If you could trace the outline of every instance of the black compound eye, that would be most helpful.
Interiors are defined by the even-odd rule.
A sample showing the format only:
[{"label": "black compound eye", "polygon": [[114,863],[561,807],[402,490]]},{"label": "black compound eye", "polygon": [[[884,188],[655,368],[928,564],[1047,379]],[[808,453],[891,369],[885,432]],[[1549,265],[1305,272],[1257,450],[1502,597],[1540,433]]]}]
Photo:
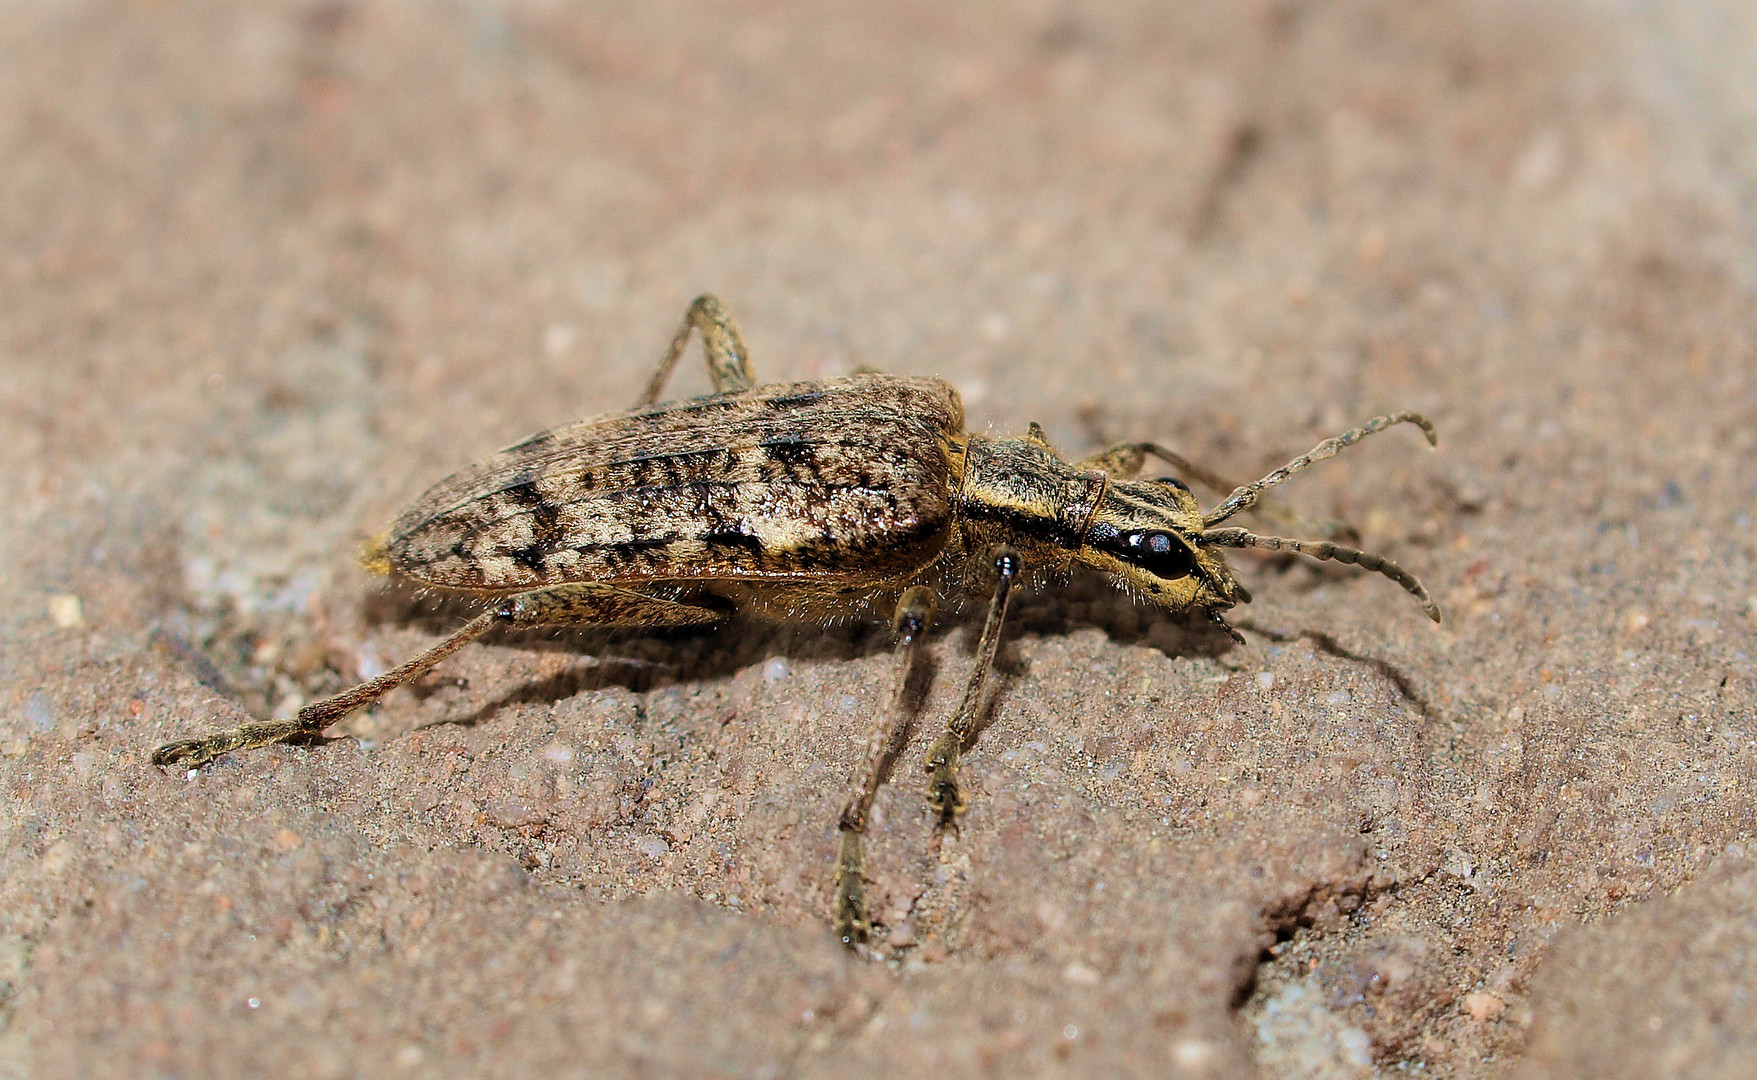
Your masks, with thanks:
[{"label": "black compound eye", "polygon": [[1163,476],[1155,479],[1154,483],[1165,485],[1188,492],[1190,490],[1187,484],[1177,478],[1169,476]]},{"label": "black compound eye", "polygon": [[1177,537],[1162,531],[1135,531],[1118,535],[1112,545],[1106,545],[1114,553],[1126,561],[1162,579],[1174,580],[1189,576],[1195,570],[1194,557],[1187,545]]}]

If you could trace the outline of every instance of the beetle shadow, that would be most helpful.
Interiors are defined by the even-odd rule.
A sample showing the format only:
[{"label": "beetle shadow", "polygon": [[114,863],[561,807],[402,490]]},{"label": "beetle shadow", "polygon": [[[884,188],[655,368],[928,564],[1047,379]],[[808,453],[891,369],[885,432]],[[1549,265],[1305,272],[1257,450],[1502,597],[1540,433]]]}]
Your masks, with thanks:
[{"label": "beetle shadow", "polygon": [[[1100,574],[1076,569],[1070,577],[1024,593],[1013,601],[996,659],[994,677],[979,708],[978,719],[961,749],[968,753],[996,719],[1009,685],[1030,670],[1016,646],[1024,638],[1057,638],[1081,629],[1099,628],[1113,644],[1152,648],[1169,657],[1194,656],[1220,657],[1237,646],[1232,637],[1206,617],[1174,614],[1134,602]],[[964,610],[961,620],[970,624],[964,653],[973,655],[979,635],[980,611]]]},{"label": "beetle shadow", "polygon": [[1052,638],[1090,627],[1103,631],[1112,643],[1155,649],[1168,657],[1221,656],[1237,645],[1230,636],[1203,615],[1175,614],[1137,602],[1096,572],[1076,570],[1066,579],[1017,597],[1009,614],[1007,639],[1031,635]]},{"label": "beetle shadow", "polygon": [[[487,701],[468,715],[447,719],[444,723],[471,726],[485,722],[504,709],[519,704],[551,704],[590,691],[619,688],[638,694],[677,684],[724,679],[773,657],[796,661],[845,661],[894,651],[894,634],[885,622],[861,620],[830,626],[787,624],[736,615],[710,626],[669,628],[543,628],[490,630],[480,641],[542,653],[570,655],[581,660],[547,676],[524,682]],[[428,593],[395,581],[371,594],[362,612],[367,624],[415,627],[438,637],[481,612],[484,601],[471,597]],[[429,676],[407,685],[417,696],[426,697],[446,684]],[[932,665],[929,658],[917,656],[916,672]],[[911,688],[919,682],[919,674],[911,674]]]},{"label": "beetle shadow", "polygon": [[[544,653],[570,654],[587,660],[546,676],[520,683],[465,715],[443,721],[470,727],[484,722],[506,708],[523,704],[551,704],[587,692],[619,687],[639,695],[670,685],[724,679],[775,656],[792,661],[847,661],[895,651],[896,636],[886,621],[861,619],[828,626],[779,623],[735,615],[711,626],[655,629],[548,628],[489,631],[481,640]],[[1168,656],[1219,656],[1235,646],[1230,638],[1206,619],[1180,617],[1135,604],[1097,575],[1077,573],[1071,579],[1024,592],[1012,601],[994,673],[973,739],[993,721],[997,701],[1007,684],[1029,672],[1016,644],[1025,637],[1054,638],[1086,627],[1102,629],[1113,642],[1156,649]],[[367,624],[413,626],[440,637],[483,610],[481,599],[436,594],[394,581],[366,598],[363,614]],[[946,604],[929,634],[954,636],[957,651],[967,658],[974,655],[985,610],[980,597]],[[914,724],[938,667],[929,652],[919,649],[905,689],[904,706]],[[429,676],[408,685],[417,696],[425,697],[446,684]]]}]

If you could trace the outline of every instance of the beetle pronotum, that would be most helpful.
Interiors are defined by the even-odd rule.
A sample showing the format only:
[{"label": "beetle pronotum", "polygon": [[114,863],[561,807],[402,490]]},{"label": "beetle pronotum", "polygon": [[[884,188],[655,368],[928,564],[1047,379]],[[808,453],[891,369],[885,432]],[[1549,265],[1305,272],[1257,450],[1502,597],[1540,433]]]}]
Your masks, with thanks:
[{"label": "beetle pronotum", "polygon": [[[965,808],[958,761],[973,736],[1011,595],[1017,586],[1080,565],[1108,574],[1119,587],[1166,611],[1201,613],[1237,637],[1219,614],[1250,597],[1231,575],[1222,548],[1286,550],[1375,570],[1411,592],[1436,622],[1440,611],[1419,581],[1387,558],[1329,542],[1262,536],[1220,524],[1254,505],[1262,492],[1374,432],[1402,422],[1417,424],[1433,444],[1433,424],[1412,411],[1376,417],[1232,492],[1207,513],[1180,479],[1137,479],[1150,455],[1211,486],[1215,477],[1154,443],[1125,443],[1076,463],[1060,458],[1034,423],[1023,438],[999,439],[965,432],[960,396],[942,379],[867,374],[789,385],[755,386],[742,336],[717,298],[697,297],[635,409],[543,432],[441,481],[401,514],[373,558],[379,568],[432,588],[481,596],[489,608],[424,654],[336,696],[307,705],[293,718],[261,721],[159,747],[153,762],[194,768],[223,753],[311,735],[429,669],[494,626],[682,626],[717,622],[736,610],[809,623],[889,609],[899,638],[894,700],[875,726],[840,817],[835,925],[850,945],[869,933],[862,842],[873,800],[907,729],[903,688],[939,593],[949,588],[987,591],[987,611],[960,703],[927,754],[928,801],[944,826]],[[685,401],[656,402],[692,331],[699,332],[716,394]]]}]

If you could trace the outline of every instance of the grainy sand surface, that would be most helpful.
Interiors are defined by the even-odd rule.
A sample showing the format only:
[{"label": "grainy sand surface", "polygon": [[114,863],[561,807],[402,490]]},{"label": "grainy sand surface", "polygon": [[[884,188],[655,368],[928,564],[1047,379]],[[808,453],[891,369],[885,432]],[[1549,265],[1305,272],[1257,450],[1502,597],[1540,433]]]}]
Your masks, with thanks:
[{"label": "grainy sand surface", "polygon": [[[0,33],[0,1076],[811,1076],[1734,1077],[1757,1055],[1757,583],[1751,509],[1757,498],[1757,10],[1743,3],[852,3],[8,3]],[[1072,455],[1124,437],[1157,439],[1229,475],[1254,476],[1374,412],[1417,407],[1440,423],[1438,453],[1407,428],[1381,435],[1287,486],[1285,507],[1340,521],[1426,579],[1448,615],[1438,629],[1380,577],[1243,554],[1245,646],[1149,613],[1085,580],[1021,599],[988,726],[967,757],[973,802],[957,833],[933,832],[918,761],[970,662],[975,626],[953,617],[927,643],[933,678],[914,741],[878,804],[869,866],[884,933],[869,956],[849,956],[828,932],[836,814],[891,668],[885,630],[746,627],[649,637],[534,634],[489,638],[317,744],[228,756],[192,777],[147,764],[160,741],[294,708],[420,651],[466,615],[362,573],[353,553],[437,477],[535,430],[630,403],[693,294],[717,291],[743,322],[761,378],[793,381],[870,367],[947,377],[964,390],[973,430],[1017,433],[1035,419]]]}]

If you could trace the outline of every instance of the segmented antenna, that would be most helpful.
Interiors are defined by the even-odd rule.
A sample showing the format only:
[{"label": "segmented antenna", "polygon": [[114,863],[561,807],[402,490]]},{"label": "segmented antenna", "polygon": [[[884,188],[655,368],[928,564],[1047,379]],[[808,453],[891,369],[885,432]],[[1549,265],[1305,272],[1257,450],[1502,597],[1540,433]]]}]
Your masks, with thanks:
[{"label": "segmented antenna", "polygon": [[1437,445],[1437,434],[1431,421],[1423,415],[1412,411],[1374,417],[1361,426],[1324,441],[1308,452],[1253,483],[1238,487],[1221,503],[1205,514],[1204,526],[1211,527],[1254,505],[1260,493],[1279,484],[1318,461],[1334,456],[1343,449],[1370,435],[1400,423],[1412,423],[1421,427],[1430,445]]},{"label": "segmented antenna", "polygon": [[1360,566],[1388,577],[1416,597],[1429,617],[1437,623],[1441,621],[1441,611],[1419,580],[1392,561],[1381,556],[1326,541],[1304,541],[1296,539],[1255,535],[1239,527],[1206,531],[1200,540],[1206,545],[1279,551],[1284,550],[1307,555],[1316,559],[1334,561]]}]

